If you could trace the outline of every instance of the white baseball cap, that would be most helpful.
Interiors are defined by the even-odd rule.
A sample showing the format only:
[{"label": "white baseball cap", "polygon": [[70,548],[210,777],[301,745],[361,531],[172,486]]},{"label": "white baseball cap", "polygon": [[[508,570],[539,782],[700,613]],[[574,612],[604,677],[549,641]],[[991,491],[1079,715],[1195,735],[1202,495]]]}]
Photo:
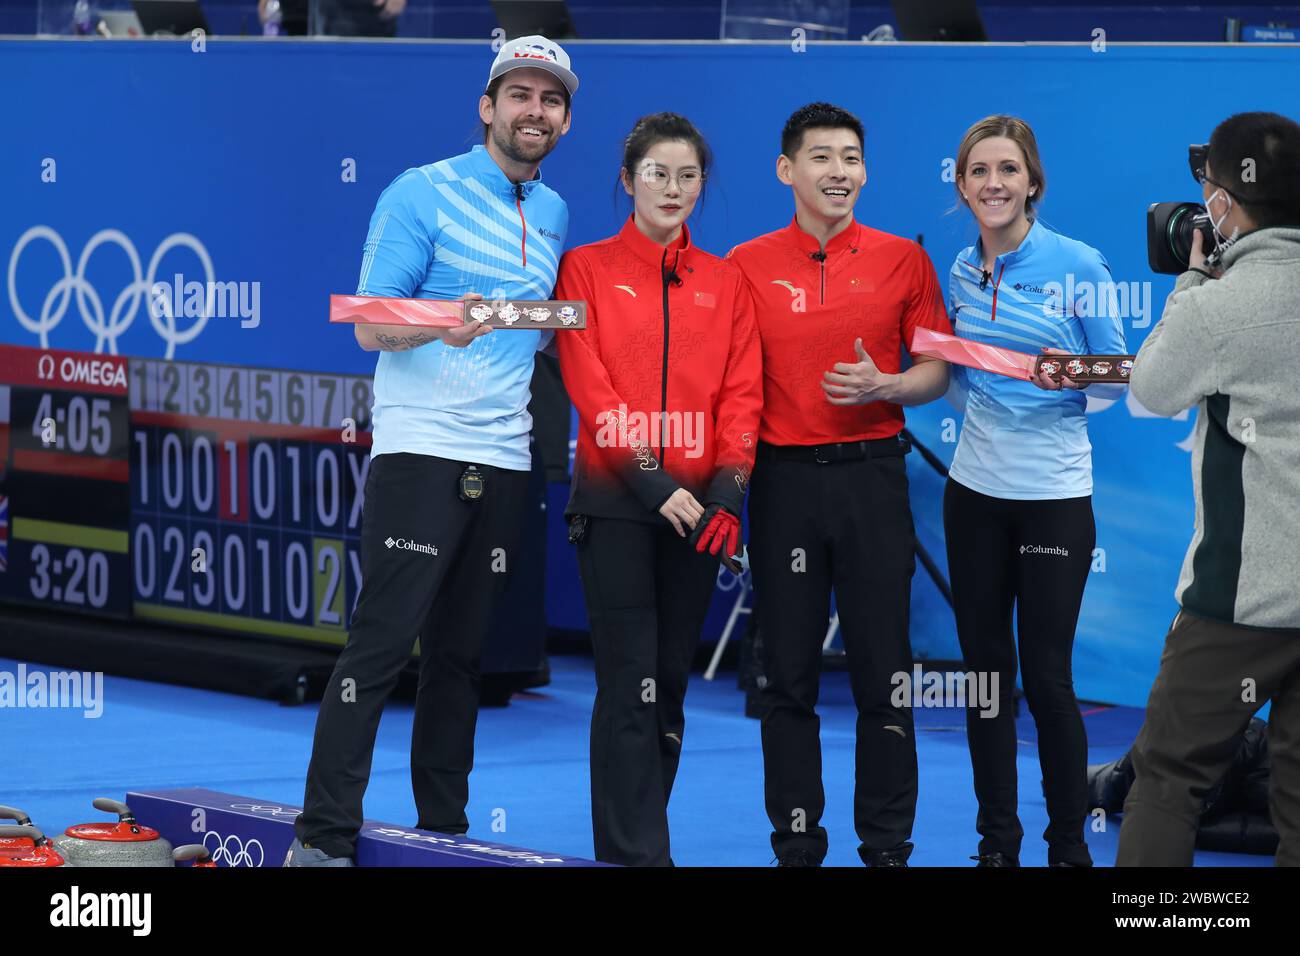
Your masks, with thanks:
[{"label": "white baseball cap", "polygon": [[578,79],[570,68],[570,58],[560,45],[539,34],[508,40],[500,49],[490,71],[488,83],[511,70],[519,68],[538,68],[551,73],[560,79],[572,97],[578,87]]}]

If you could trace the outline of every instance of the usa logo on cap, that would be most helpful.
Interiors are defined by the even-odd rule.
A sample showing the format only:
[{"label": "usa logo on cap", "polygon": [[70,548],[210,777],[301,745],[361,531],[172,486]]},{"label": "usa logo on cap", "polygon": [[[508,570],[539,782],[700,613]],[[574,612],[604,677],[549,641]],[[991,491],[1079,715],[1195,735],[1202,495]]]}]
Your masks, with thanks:
[{"label": "usa logo on cap", "polygon": [[508,41],[500,48],[489,75],[489,84],[503,74],[515,68],[532,67],[553,73],[564,85],[571,96],[578,88],[578,79],[571,69],[570,58],[560,45],[543,36],[533,35]]},{"label": "usa logo on cap", "polygon": [[516,50],[513,55],[516,58],[532,58],[547,59],[553,62],[557,61],[557,55],[554,48],[544,48],[539,44],[533,44],[526,48]]}]

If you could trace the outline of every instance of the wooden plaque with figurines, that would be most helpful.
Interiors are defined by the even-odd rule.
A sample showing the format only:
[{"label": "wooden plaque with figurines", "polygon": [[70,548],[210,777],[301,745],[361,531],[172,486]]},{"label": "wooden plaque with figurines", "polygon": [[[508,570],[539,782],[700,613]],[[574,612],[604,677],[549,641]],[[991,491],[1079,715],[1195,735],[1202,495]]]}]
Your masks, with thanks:
[{"label": "wooden plaque with figurines", "polygon": [[1035,373],[1044,373],[1058,381],[1064,377],[1081,384],[1107,383],[1128,384],[1135,355],[1066,355],[1048,354],[1037,357]]},{"label": "wooden plaque with figurines", "polygon": [[330,295],[330,322],[450,328],[475,322],[500,329],[582,329],[586,327],[586,303],[582,301],[558,300],[441,300],[343,295]]}]

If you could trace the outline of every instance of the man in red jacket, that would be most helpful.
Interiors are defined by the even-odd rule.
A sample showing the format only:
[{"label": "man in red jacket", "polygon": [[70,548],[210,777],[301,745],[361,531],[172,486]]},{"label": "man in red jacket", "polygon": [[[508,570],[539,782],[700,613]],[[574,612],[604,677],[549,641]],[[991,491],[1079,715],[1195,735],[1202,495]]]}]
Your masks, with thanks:
[{"label": "man in red jacket", "polygon": [[945,393],[948,365],[918,355],[904,372],[900,355],[918,327],[951,332],[932,263],[918,244],[855,223],[852,209],[865,182],[862,124],[852,113],[818,102],[795,111],[784,128],[776,175],[793,190],[796,212],[790,225],[735,247],[727,258],[742,270],[755,300],[763,357],[764,404],[750,502],[750,557],[767,682],[761,697],[766,806],[773,828],[772,845],[781,865],[820,865],[827,849],[816,700],[832,587],[858,712],[854,817],[861,857],[867,865],[906,866],[918,786],[911,710],[891,706],[892,674],[912,670],[908,625],[915,542],[904,457],[911,447],[898,435],[905,422],[901,406],[924,404]]}]

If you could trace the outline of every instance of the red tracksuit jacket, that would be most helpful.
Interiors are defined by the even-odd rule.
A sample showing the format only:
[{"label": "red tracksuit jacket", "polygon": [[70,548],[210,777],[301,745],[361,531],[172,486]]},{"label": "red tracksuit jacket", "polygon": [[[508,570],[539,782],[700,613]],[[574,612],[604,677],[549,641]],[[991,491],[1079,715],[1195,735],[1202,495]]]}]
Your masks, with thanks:
[{"label": "red tracksuit jacket", "polygon": [[659,523],[658,509],[678,487],[688,488],[703,505],[719,504],[739,517],[754,459],[762,402],[761,350],[751,297],[741,272],[734,265],[692,246],[686,225],[678,241],[664,249],[646,237],[630,217],[618,235],[570,250],[561,260],[555,298],[587,301],[587,328],[556,333],[557,346],[564,382],[579,416],[579,433],[568,515],[582,514]]}]

